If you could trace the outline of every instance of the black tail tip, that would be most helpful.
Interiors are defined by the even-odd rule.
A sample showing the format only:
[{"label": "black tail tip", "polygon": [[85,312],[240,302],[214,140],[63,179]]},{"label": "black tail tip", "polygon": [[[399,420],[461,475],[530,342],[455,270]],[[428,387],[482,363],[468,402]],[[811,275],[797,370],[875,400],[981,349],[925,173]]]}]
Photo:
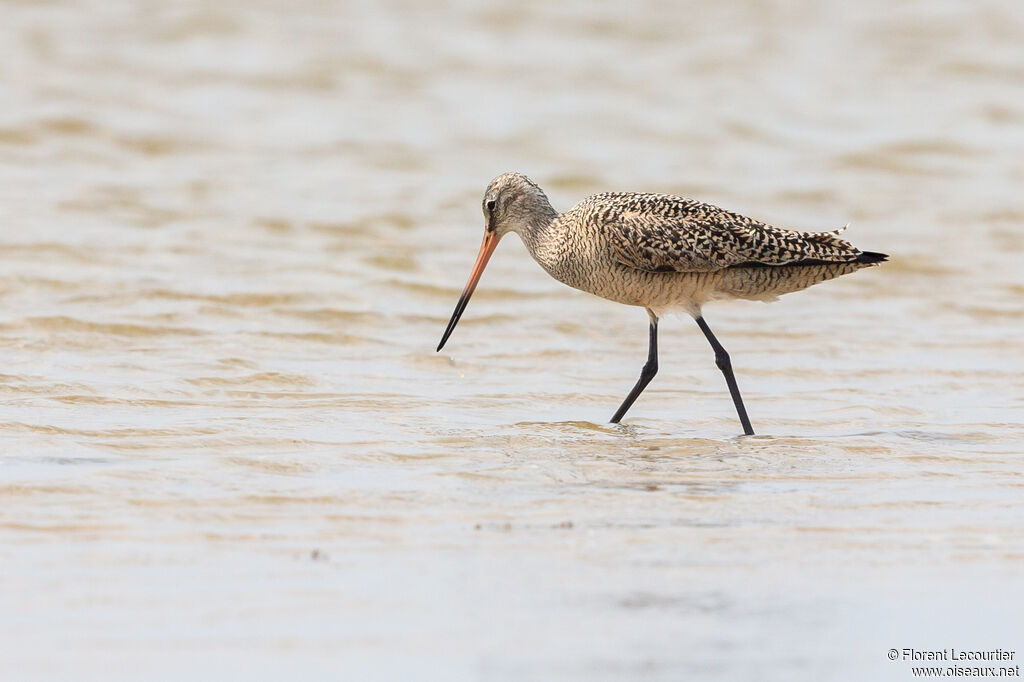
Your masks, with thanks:
[{"label": "black tail tip", "polygon": [[889,255],[887,254],[876,252],[871,252],[861,252],[858,256],[855,262],[860,263],[871,264],[885,262],[889,259]]}]

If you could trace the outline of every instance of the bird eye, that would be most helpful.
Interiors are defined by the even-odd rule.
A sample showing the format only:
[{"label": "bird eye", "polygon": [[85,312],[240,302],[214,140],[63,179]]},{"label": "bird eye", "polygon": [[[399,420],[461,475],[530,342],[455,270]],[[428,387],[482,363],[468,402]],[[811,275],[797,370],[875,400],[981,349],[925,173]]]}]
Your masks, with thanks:
[{"label": "bird eye", "polygon": [[486,203],[486,207],[489,212],[493,212],[493,211],[495,207],[495,201],[493,200],[488,200]]}]

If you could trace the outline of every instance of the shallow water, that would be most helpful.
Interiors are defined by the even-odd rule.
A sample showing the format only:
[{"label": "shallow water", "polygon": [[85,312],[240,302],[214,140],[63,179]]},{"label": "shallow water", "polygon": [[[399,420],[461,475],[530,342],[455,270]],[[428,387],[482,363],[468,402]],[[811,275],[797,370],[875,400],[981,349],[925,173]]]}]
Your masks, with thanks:
[{"label": "shallow water", "polygon": [[[1024,656],[1019,604],[1024,596],[1024,353],[1024,278],[1024,17],[1015,3],[642,3],[628,12],[589,3],[456,4],[442,11],[416,4],[295,3],[6,3],[0,9],[0,339],[5,350],[0,388],[0,648],[11,679],[687,679],[911,679],[910,664],[885,658],[890,647],[1011,649]],[[443,354],[433,351],[468,273],[481,236],[480,196],[490,177],[513,168],[532,175],[561,209],[598,190],[652,190],[691,195],[788,227],[829,230],[852,220],[847,237],[861,248],[892,253],[891,262],[765,305],[741,302],[708,307],[706,318],[730,352],[758,437],[743,438],[710,348],[688,318],[662,323],[660,374],[620,427],[605,423],[634,381],[646,354],[646,315],[564,288],[544,275],[513,236],[504,241]]]}]

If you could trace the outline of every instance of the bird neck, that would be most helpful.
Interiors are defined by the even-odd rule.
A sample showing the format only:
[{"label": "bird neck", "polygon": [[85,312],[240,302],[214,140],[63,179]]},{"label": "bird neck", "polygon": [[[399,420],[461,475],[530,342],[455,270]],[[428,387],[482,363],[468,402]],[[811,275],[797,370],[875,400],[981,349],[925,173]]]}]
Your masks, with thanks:
[{"label": "bird neck", "polygon": [[523,223],[517,231],[524,243],[531,252],[535,253],[540,246],[549,240],[552,235],[555,224],[555,220],[559,214],[549,207],[550,211],[543,214],[538,214],[531,216],[530,220]]},{"label": "bird neck", "polygon": [[517,231],[532,258],[552,275],[556,271],[560,254],[560,242],[558,214],[553,210],[542,216],[537,216],[527,225]]},{"label": "bird neck", "polygon": [[543,193],[539,193],[531,198],[532,200],[520,217],[516,230],[528,248],[532,251],[543,241],[550,231],[558,214]]}]

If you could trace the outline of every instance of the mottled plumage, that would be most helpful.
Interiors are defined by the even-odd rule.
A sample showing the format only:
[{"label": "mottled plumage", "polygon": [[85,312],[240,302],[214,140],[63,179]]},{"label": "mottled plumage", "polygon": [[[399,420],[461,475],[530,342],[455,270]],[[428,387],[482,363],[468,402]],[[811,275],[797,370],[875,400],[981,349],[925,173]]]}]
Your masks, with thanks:
[{"label": "mottled plumage", "polygon": [[534,259],[553,277],[570,286],[618,302],[646,308],[651,321],[649,358],[639,381],[611,421],[618,421],[657,371],[657,318],[669,310],[685,310],[693,316],[716,352],[716,362],[725,375],[745,433],[753,433],[734,378],[729,357],[705,323],[701,312],[704,304],[717,299],[730,298],[770,301],[774,298],[887,260],[886,254],[861,251],[839,237],[845,228],[827,232],[806,232],[782,229],[699,201],[663,194],[635,193],[605,193],[591,196],[564,213],[557,213],[540,187],[520,173],[506,173],[494,179],[485,192],[483,206],[486,222],[485,237],[474,270],[439,345],[440,351],[459,319],[498,240],[510,231],[518,233]]},{"label": "mottled plumage", "polygon": [[779,229],[758,221],[699,201],[661,194],[623,193],[606,193],[593,196],[581,202],[582,213],[605,224],[610,245],[616,257],[623,265],[653,272],[709,272],[728,267],[748,265],[779,265],[853,262],[862,253],[838,236],[846,228],[820,233]]}]

